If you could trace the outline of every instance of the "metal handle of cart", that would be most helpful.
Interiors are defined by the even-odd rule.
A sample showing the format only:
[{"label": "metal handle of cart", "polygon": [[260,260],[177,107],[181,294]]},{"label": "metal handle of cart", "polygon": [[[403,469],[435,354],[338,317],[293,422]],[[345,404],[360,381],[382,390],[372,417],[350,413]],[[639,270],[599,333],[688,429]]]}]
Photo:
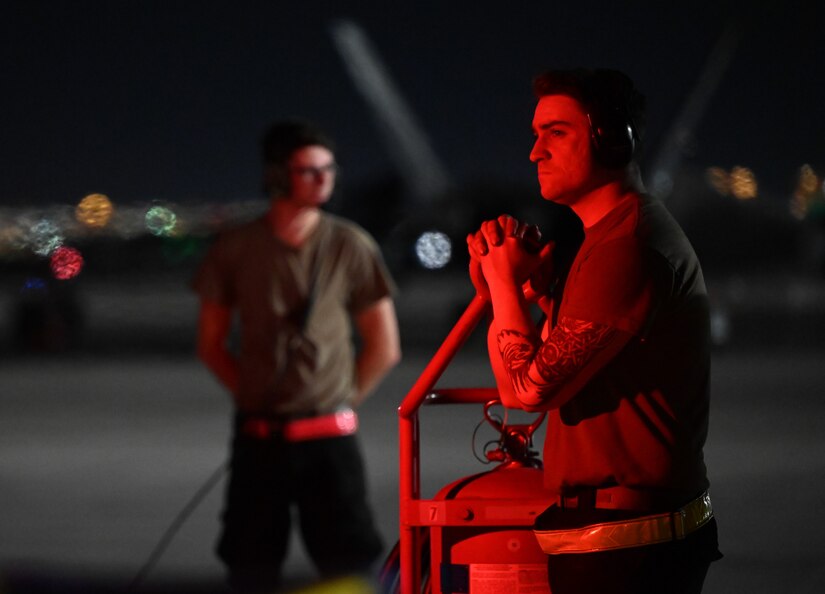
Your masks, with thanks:
[{"label": "metal handle of cart", "polygon": [[[399,407],[399,444],[400,466],[399,488],[401,516],[399,541],[401,574],[400,589],[401,594],[410,594],[420,591],[421,559],[417,552],[421,545],[421,531],[406,521],[407,511],[420,497],[420,453],[418,411],[456,353],[462,346],[488,310],[489,302],[481,296],[476,295],[423,371]],[[448,398],[454,401],[484,403],[499,396],[497,390],[496,389],[454,390]]]}]

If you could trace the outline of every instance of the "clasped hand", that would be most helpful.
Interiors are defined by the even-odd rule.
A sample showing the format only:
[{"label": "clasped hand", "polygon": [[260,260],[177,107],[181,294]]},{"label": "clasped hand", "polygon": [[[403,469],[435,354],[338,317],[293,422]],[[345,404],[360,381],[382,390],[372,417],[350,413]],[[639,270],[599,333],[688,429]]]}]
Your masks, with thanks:
[{"label": "clasped hand", "polygon": [[542,248],[540,231],[537,226],[523,223],[508,215],[502,214],[497,219],[485,221],[477,232],[467,235],[467,242],[470,255],[470,276],[478,294],[490,298],[489,288],[500,284],[515,286],[525,285],[525,294],[536,284],[529,282],[531,277],[552,248],[552,242]]}]

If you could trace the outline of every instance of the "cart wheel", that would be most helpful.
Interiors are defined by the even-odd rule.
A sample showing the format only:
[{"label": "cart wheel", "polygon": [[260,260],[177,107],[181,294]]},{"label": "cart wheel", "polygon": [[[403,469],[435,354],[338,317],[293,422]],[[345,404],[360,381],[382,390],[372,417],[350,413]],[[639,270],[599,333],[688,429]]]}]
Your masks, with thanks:
[{"label": "cart wheel", "polygon": [[[379,594],[400,594],[400,589],[401,576],[400,569],[400,544],[397,541],[381,568],[379,575]],[[421,586],[421,594],[431,594],[430,573],[430,545],[428,535],[421,539],[420,561],[421,573],[420,582]]]}]

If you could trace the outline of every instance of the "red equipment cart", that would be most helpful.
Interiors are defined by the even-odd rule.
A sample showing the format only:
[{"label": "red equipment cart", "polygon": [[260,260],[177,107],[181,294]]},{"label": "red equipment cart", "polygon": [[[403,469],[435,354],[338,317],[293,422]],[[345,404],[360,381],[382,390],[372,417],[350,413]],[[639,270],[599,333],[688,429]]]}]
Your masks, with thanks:
[{"label": "red equipment cart", "polygon": [[[529,425],[507,425],[494,419],[489,413],[490,407],[500,402],[495,388],[436,389],[434,385],[487,311],[489,302],[481,296],[475,296],[417,380],[399,407],[400,491],[400,535],[398,544],[386,562],[381,575],[381,590],[387,594],[447,594],[458,593],[481,594],[548,594],[546,560],[531,530],[534,520],[547,506],[553,496],[543,490],[541,462],[531,449],[532,435],[545,418],[543,414]],[[443,487],[433,499],[422,499],[420,489],[419,409],[422,404],[475,403],[484,405],[484,417],[502,435],[497,449],[487,453],[488,459],[500,462],[494,469],[457,480]]]}]

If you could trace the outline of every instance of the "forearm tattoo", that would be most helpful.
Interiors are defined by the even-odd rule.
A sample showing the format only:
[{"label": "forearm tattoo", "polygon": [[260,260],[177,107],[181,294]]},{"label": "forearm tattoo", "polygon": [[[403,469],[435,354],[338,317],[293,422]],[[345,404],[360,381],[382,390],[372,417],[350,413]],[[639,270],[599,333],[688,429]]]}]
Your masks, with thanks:
[{"label": "forearm tattoo", "polygon": [[497,341],[504,365],[517,396],[525,402],[536,403],[546,401],[569,380],[574,377],[601,351],[613,340],[618,332],[610,326],[562,317],[543,343],[533,341],[528,337],[514,330],[504,329],[499,332]]}]

